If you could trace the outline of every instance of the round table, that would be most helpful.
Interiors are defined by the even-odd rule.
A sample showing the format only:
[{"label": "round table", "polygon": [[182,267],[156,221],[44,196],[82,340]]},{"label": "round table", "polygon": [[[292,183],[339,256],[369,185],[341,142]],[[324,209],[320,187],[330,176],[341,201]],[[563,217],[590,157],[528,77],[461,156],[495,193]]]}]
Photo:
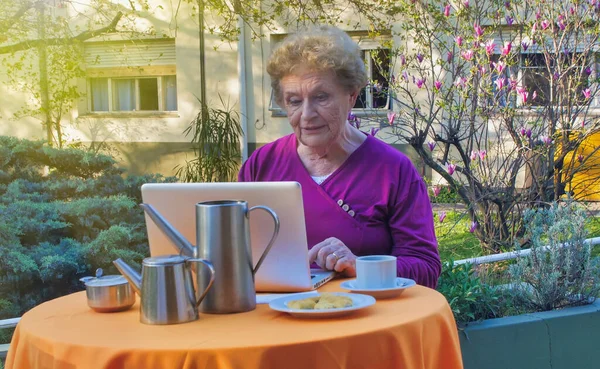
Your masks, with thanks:
[{"label": "round table", "polygon": [[[175,325],[144,325],[139,322],[139,301],[129,311],[114,313],[97,313],[87,307],[85,292],[76,293],[41,304],[24,314],[15,331],[6,360],[6,369],[147,368],[293,369],[380,368],[458,369],[463,367],[457,331],[452,313],[444,297],[435,290],[419,286],[407,289],[400,297],[384,300],[377,300],[376,304],[344,317],[325,319],[302,319],[271,310],[267,305],[258,305],[256,311],[227,315],[201,314],[198,321]],[[319,291],[342,291],[337,280],[322,286]]]}]

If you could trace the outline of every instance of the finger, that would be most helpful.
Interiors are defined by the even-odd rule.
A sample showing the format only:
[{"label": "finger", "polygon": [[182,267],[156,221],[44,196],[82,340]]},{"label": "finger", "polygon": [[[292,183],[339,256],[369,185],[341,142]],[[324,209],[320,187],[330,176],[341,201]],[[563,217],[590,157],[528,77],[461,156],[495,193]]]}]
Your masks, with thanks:
[{"label": "finger", "polygon": [[330,270],[334,270],[336,265],[343,257],[339,257],[341,256],[336,252],[335,252],[328,254],[325,260],[325,269]]},{"label": "finger", "polygon": [[310,264],[317,261],[319,251],[325,246],[329,244],[324,241],[317,244],[310,249],[308,253],[309,261]]},{"label": "finger", "polygon": [[[327,269],[327,261],[329,257],[332,260],[337,258],[335,256],[329,256],[338,249],[335,246],[331,245],[326,245],[319,250],[317,257],[317,262],[323,267],[321,268]],[[337,257],[338,259],[339,258],[343,255],[336,253]]]},{"label": "finger", "polygon": [[337,272],[341,272],[350,271],[349,276],[354,273],[355,267],[355,265],[354,260],[348,257],[345,257],[337,261],[333,270]]}]

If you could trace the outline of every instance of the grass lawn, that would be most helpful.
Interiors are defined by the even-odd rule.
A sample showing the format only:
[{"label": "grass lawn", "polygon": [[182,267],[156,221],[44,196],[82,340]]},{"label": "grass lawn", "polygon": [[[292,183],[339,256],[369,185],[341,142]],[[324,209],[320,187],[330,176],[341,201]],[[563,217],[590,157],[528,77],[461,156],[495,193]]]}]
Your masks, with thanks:
[{"label": "grass lawn", "polygon": [[[478,240],[469,230],[471,221],[466,214],[453,211],[448,211],[443,223],[440,223],[436,213],[435,225],[436,233],[439,245],[439,251],[442,262],[450,260],[457,260],[480,256],[484,255]],[[589,238],[600,236],[600,217],[589,217],[587,227],[589,233]],[[600,245],[594,248],[593,254],[600,257]]]}]

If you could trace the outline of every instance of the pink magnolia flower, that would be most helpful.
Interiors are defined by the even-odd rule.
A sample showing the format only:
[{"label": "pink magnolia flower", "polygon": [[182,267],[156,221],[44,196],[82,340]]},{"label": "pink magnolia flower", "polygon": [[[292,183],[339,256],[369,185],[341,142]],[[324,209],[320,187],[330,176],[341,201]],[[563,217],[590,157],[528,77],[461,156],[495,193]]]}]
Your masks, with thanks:
[{"label": "pink magnolia flower", "polygon": [[511,79],[509,79],[509,83],[510,87],[511,90],[515,90],[516,89],[518,84],[517,80]]},{"label": "pink magnolia flower", "polygon": [[487,154],[487,151],[485,150],[480,150],[479,152],[479,156],[480,160],[484,160]]},{"label": "pink magnolia flower", "polygon": [[473,51],[469,49],[461,52],[461,55],[465,60],[470,61],[473,59],[474,53]]},{"label": "pink magnolia flower", "polygon": [[380,129],[378,128],[372,127],[370,130],[370,134],[371,136],[375,136],[377,134]]},{"label": "pink magnolia flower", "polygon": [[487,67],[486,69],[485,65],[480,65],[478,69],[481,75],[485,75],[487,71]]},{"label": "pink magnolia flower", "polygon": [[474,26],[474,31],[477,38],[480,38],[482,36],[484,32],[482,28],[479,24],[475,23]]},{"label": "pink magnolia flower", "polygon": [[463,0],[463,4],[465,8],[469,8],[469,0],[465,0],[464,2]]},{"label": "pink magnolia flower", "polygon": [[521,128],[520,130],[520,134],[523,136],[527,135],[526,134],[526,130],[525,128]]},{"label": "pink magnolia flower", "polygon": [[474,161],[478,156],[478,151],[471,151],[470,157],[471,161]]},{"label": "pink magnolia flower", "polygon": [[556,80],[558,80],[560,77],[560,75],[558,71],[556,71],[553,75],[553,79]]},{"label": "pink magnolia flower", "polygon": [[551,138],[547,136],[542,136],[541,139],[542,142],[547,145],[551,145],[553,142],[552,138]]},{"label": "pink magnolia flower", "polygon": [[506,42],[502,50],[502,54],[503,56],[507,56],[511,51],[512,47],[512,43],[510,42]]},{"label": "pink magnolia flower", "polygon": [[584,71],[588,76],[591,75],[592,71],[591,66],[590,68],[589,66],[585,68]]},{"label": "pink magnolia flower", "polygon": [[526,90],[521,88],[517,88],[517,92],[522,101],[523,104],[526,104],[529,96],[529,94]]},{"label": "pink magnolia flower", "polygon": [[446,167],[447,171],[450,175],[453,175],[456,169],[456,165],[452,163],[447,163]]},{"label": "pink magnolia flower", "polygon": [[526,131],[525,135],[529,138],[531,138],[532,132],[530,128],[529,127]]},{"label": "pink magnolia flower", "polygon": [[447,52],[447,61],[448,63],[452,62],[453,58],[453,53],[451,52]]},{"label": "pink magnolia flower", "polygon": [[499,74],[501,74],[504,70],[506,66],[506,64],[504,62],[500,61],[496,63],[492,63],[492,64],[498,73]]},{"label": "pink magnolia flower", "polygon": [[391,79],[391,83],[394,84],[395,84],[396,80],[395,75],[392,74]]},{"label": "pink magnolia flower", "polygon": [[401,54],[400,57],[400,65],[403,66],[406,64],[406,58],[404,54]]},{"label": "pink magnolia flower", "polygon": [[436,142],[435,141],[431,141],[427,143],[428,146],[430,151],[433,151],[436,145]]},{"label": "pink magnolia flower", "polygon": [[448,4],[446,5],[445,5],[443,14],[445,15],[443,16],[449,17],[450,13],[451,6],[452,5]]},{"label": "pink magnolia flower", "polygon": [[420,64],[422,62],[424,57],[421,53],[417,53],[416,56],[417,59]]},{"label": "pink magnolia flower", "polygon": [[388,111],[387,116],[389,125],[392,126],[393,126],[396,115],[396,113],[391,111]]},{"label": "pink magnolia flower", "polygon": [[498,78],[493,82],[495,82],[497,89],[500,90],[505,86],[506,80],[505,78]]},{"label": "pink magnolia flower", "polygon": [[533,26],[532,24],[531,33],[534,34],[536,32],[537,28],[537,22],[534,22]]},{"label": "pink magnolia flower", "polygon": [[420,78],[416,80],[415,83],[419,89],[422,88],[425,82],[425,78],[421,79]]},{"label": "pink magnolia flower", "polygon": [[458,77],[456,81],[454,83],[455,86],[459,88],[464,88],[466,86],[467,78],[465,77]]},{"label": "pink magnolia flower", "polygon": [[541,22],[541,26],[543,30],[545,30],[550,26],[550,22],[548,20],[544,20]]},{"label": "pink magnolia flower", "polygon": [[591,97],[591,89],[589,88],[587,88],[582,91],[583,94],[585,99],[590,99]]},{"label": "pink magnolia flower", "polygon": [[510,17],[512,16],[506,15],[505,19],[508,26],[509,24],[509,26],[513,25],[514,21],[514,18]]},{"label": "pink magnolia flower", "polygon": [[581,154],[580,153],[577,157],[577,159],[580,163],[583,162],[584,158],[585,157]]},{"label": "pink magnolia flower", "polygon": [[358,118],[355,114],[351,113],[349,113],[347,119],[349,123],[353,124]]},{"label": "pink magnolia flower", "polygon": [[469,227],[469,232],[472,233],[475,231],[478,226],[478,223],[476,222],[472,222],[470,228]]},{"label": "pink magnolia flower", "polygon": [[557,23],[557,24],[559,27],[559,29],[564,31],[566,27],[566,26],[562,20],[559,20]]},{"label": "pink magnolia flower", "polygon": [[571,6],[569,9],[570,14],[573,15],[575,14],[575,9]]},{"label": "pink magnolia flower", "polygon": [[506,9],[510,10],[511,9],[511,5],[510,1],[505,1],[504,6],[505,4]]},{"label": "pink magnolia flower", "polygon": [[486,53],[488,56],[494,53],[494,51],[496,44],[495,44],[493,39],[491,39],[484,44]]},{"label": "pink magnolia flower", "polygon": [[456,36],[455,39],[456,44],[460,47],[462,46],[463,40],[461,36]]},{"label": "pink magnolia flower", "polygon": [[432,189],[432,190],[434,197],[437,197],[440,193],[441,191],[441,187],[437,186],[433,186]]},{"label": "pink magnolia flower", "polygon": [[542,11],[538,10],[536,12],[536,19],[538,19],[538,21],[541,17],[541,12]]},{"label": "pink magnolia flower", "polygon": [[522,43],[521,41],[521,46],[523,50],[523,51],[527,51],[527,50],[529,46],[529,44],[527,42],[523,41]]},{"label": "pink magnolia flower", "polygon": [[440,91],[442,86],[442,82],[438,80],[437,80],[434,82],[434,86],[436,90]]},{"label": "pink magnolia flower", "polygon": [[536,100],[536,99],[538,95],[537,96],[537,91],[533,91],[531,99],[532,101],[535,100]]},{"label": "pink magnolia flower", "polygon": [[444,211],[442,211],[438,213],[438,218],[440,223],[444,223],[443,222],[446,217],[446,212]]}]

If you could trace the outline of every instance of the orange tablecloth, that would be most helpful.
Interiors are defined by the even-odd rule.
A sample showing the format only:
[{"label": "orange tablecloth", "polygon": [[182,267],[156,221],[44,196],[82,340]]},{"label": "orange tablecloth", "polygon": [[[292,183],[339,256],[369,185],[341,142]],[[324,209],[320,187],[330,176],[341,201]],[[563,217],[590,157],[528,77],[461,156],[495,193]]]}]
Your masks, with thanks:
[{"label": "orange tablecloth", "polygon": [[[178,325],[154,326],[139,323],[139,303],[128,311],[109,314],[96,313],[87,307],[85,292],[76,293],[41,304],[24,314],[15,331],[7,357],[6,368],[11,369],[139,368],[158,369],[166,368],[281,369],[387,368],[452,369],[463,368],[456,326],[450,309],[444,297],[434,290],[419,286],[414,286],[395,299],[379,300],[372,306],[345,317],[328,319],[301,319],[271,310],[267,305],[258,305],[256,311],[229,315],[216,315],[202,314],[198,321]],[[321,287],[320,291],[341,291],[338,280]]]}]

